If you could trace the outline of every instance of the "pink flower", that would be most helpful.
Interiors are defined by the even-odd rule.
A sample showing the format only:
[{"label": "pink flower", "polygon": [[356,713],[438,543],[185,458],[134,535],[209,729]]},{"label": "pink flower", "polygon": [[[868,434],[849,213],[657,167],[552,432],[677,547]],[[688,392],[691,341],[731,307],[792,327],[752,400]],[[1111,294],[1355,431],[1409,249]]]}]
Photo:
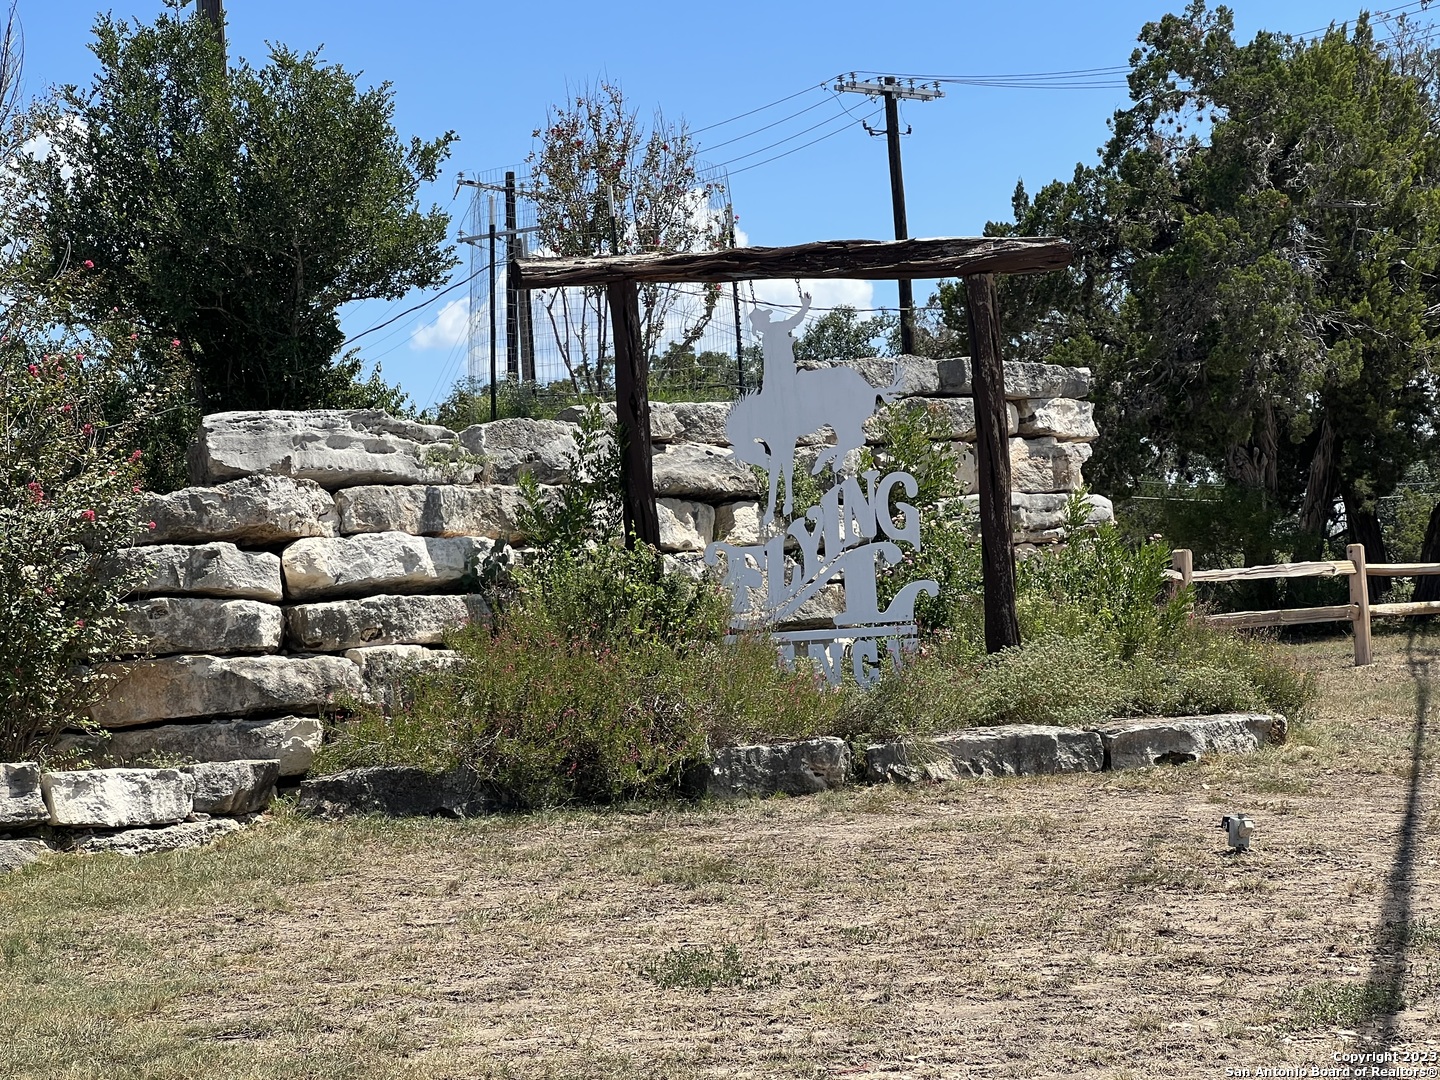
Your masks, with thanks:
[{"label": "pink flower", "polygon": [[96,512],[92,509],[86,509],[81,512],[81,517],[88,522],[94,522],[96,519]]},{"label": "pink flower", "polygon": [[81,619],[77,619],[75,624],[77,628],[84,628],[86,624],[85,620],[82,617]]},{"label": "pink flower", "polygon": [[27,369],[30,376],[38,377],[40,373],[38,366],[34,364],[30,364]]},{"label": "pink flower", "polygon": [[142,489],[139,484],[134,484],[136,485],[132,485],[132,493],[141,493]]},{"label": "pink flower", "polygon": [[131,341],[138,341],[138,333],[132,333],[128,336]]},{"label": "pink flower", "polygon": [[66,403],[60,407],[59,411],[63,414],[67,414],[71,412],[73,407],[70,403]]},{"label": "pink flower", "polygon": [[132,452],[128,460],[133,463],[140,461],[143,453],[137,449]]},{"label": "pink flower", "polygon": [[154,530],[157,526],[156,522],[152,520],[147,523],[147,529]]},{"label": "pink flower", "polygon": [[31,481],[26,485],[27,489],[37,503],[44,501],[44,493],[43,488],[39,482],[35,481]]},{"label": "pink flower", "polygon": [[173,338],[171,344],[171,348],[178,349],[181,345],[181,341],[177,338]]},{"label": "pink flower", "polygon": [[84,268],[88,270],[94,269],[94,265],[93,261],[86,259],[83,264]]},{"label": "pink flower", "polygon": [[82,428],[82,434],[86,436],[93,434],[94,430],[93,424],[86,422]]}]

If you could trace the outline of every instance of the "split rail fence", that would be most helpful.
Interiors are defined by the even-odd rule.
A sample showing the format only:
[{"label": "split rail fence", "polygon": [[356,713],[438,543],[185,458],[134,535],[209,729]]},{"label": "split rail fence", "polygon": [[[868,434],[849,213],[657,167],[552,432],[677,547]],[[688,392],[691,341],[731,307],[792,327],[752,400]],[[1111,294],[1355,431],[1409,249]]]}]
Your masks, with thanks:
[{"label": "split rail fence", "polygon": [[1429,601],[1370,604],[1367,582],[1370,577],[1405,577],[1440,575],[1440,563],[1387,563],[1367,564],[1363,544],[1348,545],[1346,559],[1291,563],[1226,569],[1194,570],[1192,551],[1185,549],[1173,550],[1170,577],[1182,588],[1198,582],[1224,582],[1344,576],[1349,578],[1350,603],[1342,605],[1215,614],[1202,617],[1211,625],[1239,628],[1253,628],[1337,621],[1352,623],[1355,667],[1371,664],[1371,618],[1440,614],[1440,601]]}]

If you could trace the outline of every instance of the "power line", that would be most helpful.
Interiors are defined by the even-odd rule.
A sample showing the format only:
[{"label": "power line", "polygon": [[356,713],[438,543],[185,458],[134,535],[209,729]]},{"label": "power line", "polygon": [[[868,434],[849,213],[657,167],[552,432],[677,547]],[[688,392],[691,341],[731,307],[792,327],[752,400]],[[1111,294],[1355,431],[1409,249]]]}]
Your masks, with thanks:
[{"label": "power line", "polygon": [[798,111],[755,130],[724,141],[703,147],[705,151],[709,152],[724,146],[746,139],[811,111],[828,102],[823,98],[818,101]]},{"label": "power line", "polygon": [[[734,163],[778,147],[817,129],[833,123],[837,120],[843,120],[848,122],[849,118],[842,113],[836,113],[824,119],[819,122],[760,148],[737,156],[720,163],[715,167],[724,168]],[[744,170],[734,170],[738,172]]]},{"label": "power line", "polygon": [[689,131],[692,136],[708,130],[727,125],[735,121],[767,110],[817,89],[823,89],[824,84],[810,86],[764,105],[758,107],[729,118]]},{"label": "power line", "polygon": [[484,267],[461,280],[453,283],[421,302],[403,311],[391,318],[353,336],[342,343],[342,349],[363,337],[377,330],[382,329],[416,311],[428,306],[436,300],[466,284],[490,268],[488,263]]},{"label": "power line", "polygon": [[[734,176],[788,156],[815,144],[840,134],[848,130],[849,124],[832,131],[784,152],[732,171],[728,175]],[[875,118],[884,110],[878,106],[874,111],[861,119],[867,121]]]}]

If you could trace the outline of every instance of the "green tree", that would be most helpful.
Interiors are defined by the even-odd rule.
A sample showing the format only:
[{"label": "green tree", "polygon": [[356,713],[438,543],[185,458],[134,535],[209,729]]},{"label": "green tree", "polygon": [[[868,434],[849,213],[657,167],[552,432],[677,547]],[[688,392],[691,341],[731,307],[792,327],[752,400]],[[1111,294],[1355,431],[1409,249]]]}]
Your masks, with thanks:
[{"label": "green tree", "polygon": [[363,91],[344,68],[276,45],[262,68],[241,61],[228,71],[221,43],[203,17],[182,14],[183,0],[170,0],[154,26],[98,17],[92,47],[101,68],[90,87],[65,86],[46,107],[42,125],[52,152],[26,166],[49,260],[55,266],[89,260],[99,273],[96,316],[114,307],[136,311],[150,333],[176,337],[195,370],[197,395],[206,410],[400,404],[404,397],[375,377],[361,382],[358,351],[336,358],[344,339],[336,313],[345,303],[368,298],[396,299],[410,289],[435,287],[456,263],[444,240],[449,218],[437,208],[422,213],[417,200],[419,184],[435,178],[455,135],[403,144],[393,125],[393,98],[389,83]]},{"label": "green tree", "polygon": [[1017,188],[1014,222],[990,226],[991,234],[1062,235],[1076,243],[1077,260],[1067,273],[1007,282],[1003,299],[1009,343],[1019,357],[1088,364],[1097,370],[1101,436],[1092,472],[1100,487],[1121,495],[1142,477],[1218,478],[1241,489],[1272,526],[1254,531],[1243,555],[1256,562],[1272,557],[1274,523],[1288,516],[1313,548],[1342,503],[1348,530],[1382,557],[1375,501],[1393,491],[1409,462],[1428,453],[1433,436],[1436,273],[1440,262],[1440,147],[1435,132],[1440,113],[1412,58],[1377,40],[1367,17],[1309,40],[1262,32],[1248,45],[1235,42],[1231,11],[1196,0],[1184,12],[1146,25],[1131,61],[1131,107],[1117,112],[1100,162],[1030,196]]},{"label": "green tree", "polygon": [[794,354],[797,361],[834,361],[872,357],[884,354],[884,343],[899,323],[895,317],[882,314],[863,319],[851,305],[838,305],[806,325],[794,344]]},{"label": "green tree", "polygon": [[[724,194],[722,185],[701,175],[695,146],[684,122],[671,123],[658,112],[647,132],[617,85],[603,81],[550,111],[544,127],[532,131],[539,144],[530,157],[530,194],[537,204],[538,243],[546,252],[561,256],[713,250],[726,245],[730,221],[711,211],[711,201]],[[597,395],[610,389],[612,366],[608,308],[603,287],[545,290],[540,299],[575,390]],[[648,357],[673,337],[683,348],[694,345],[712,316],[721,291],[716,284],[682,288],[664,284],[640,284],[641,350]]]}]

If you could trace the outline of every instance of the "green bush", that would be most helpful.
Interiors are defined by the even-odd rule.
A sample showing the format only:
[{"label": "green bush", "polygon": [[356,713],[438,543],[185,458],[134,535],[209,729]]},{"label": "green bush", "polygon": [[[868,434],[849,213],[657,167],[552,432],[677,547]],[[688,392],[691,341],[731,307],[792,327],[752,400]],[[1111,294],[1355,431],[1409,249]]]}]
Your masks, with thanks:
[{"label": "green bush", "polygon": [[[3,400],[0,441],[0,649],[0,761],[43,755],[52,735],[65,727],[88,727],[87,713],[104,680],[92,663],[116,654],[127,639],[115,606],[134,584],[104,564],[104,555],[130,542],[141,527],[137,514],[144,459],[139,440],[158,414],[167,386],[139,381],[166,367],[164,343],[155,348],[128,324],[81,327],[70,320],[69,296],[87,286],[88,266],[47,284],[45,297],[27,288],[24,279],[12,279],[0,349],[0,396]],[[123,421],[106,422],[117,401],[128,402]]]}]

